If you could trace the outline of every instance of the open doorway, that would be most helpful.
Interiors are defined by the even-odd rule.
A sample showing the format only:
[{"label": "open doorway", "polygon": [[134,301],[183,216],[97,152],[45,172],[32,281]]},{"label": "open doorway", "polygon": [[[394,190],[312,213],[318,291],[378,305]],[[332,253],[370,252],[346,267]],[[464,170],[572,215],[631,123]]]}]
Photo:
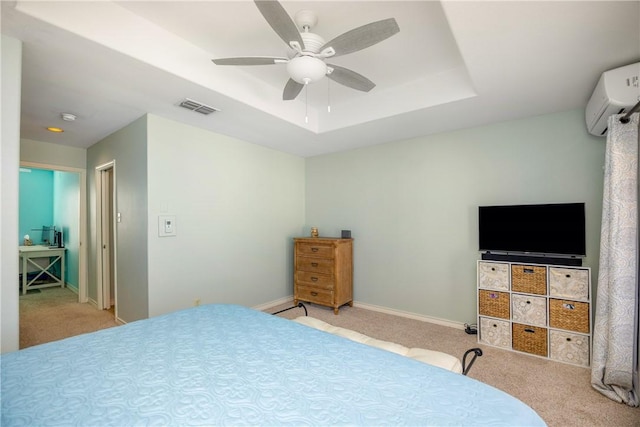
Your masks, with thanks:
[{"label": "open doorway", "polygon": [[[88,291],[87,235],[86,170],[82,169],[30,162],[20,162],[20,198],[26,198],[19,204],[21,209],[36,211],[41,209],[51,211],[41,216],[30,214],[34,212],[25,212],[20,219],[18,239],[22,246],[25,234],[30,234],[34,244],[40,244],[43,239],[42,225],[55,225],[62,231],[65,254],[64,282],[66,287],[46,287],[35,290],[36,294],[19,295],[19,344],[21,348],[88,332],[94,329],[113,326],[116,321],[95,317],[100,313],[88,304],[80,304],[89,302]],[[30,175],[32,183],[37,182],[36,175],[40,175],[47,184],[40,191],[30,186],[29,179],[23,180],[23,176]]]},{"label": "open doorway", "polygon": [[[36,203],[41,202],[50,212],[46,213],[44,217],[50,216],[51,226],[55,223],[64,230],[64,245],[66,249],[66,268],[65,281],[78,295],[78,302],[88,302],[87,281],[87,261],[86,234],[87,225],[86,210],[86,171],[82,169],[30,162],[20,162],[21,174],[29,174],[31,171],[50,174],[50,192],[48,196],[40,196],[44,199],[51,197],[45,202],[36,199]],[[35,226],[41,227],[48,224],[33,223],[28,211],[34,209],[25,209],[24,219],[20,221],[19,241]],[[20,206],[27,205],[25,198],[31,198],[31,194],[23,187],[20,192]]]},{"label": "open doorway", "polygon": [[97,304],[100,309],[113,311],[115,318],[118,319],[117,293],[116,238],[115,228],[116,218],[115,196],[116,192],[115,179],[116,167],[115,160],[96,167],[96,235],[98,242],[98,247],[96,263],[97,267],[96,277],[97,285]]}]

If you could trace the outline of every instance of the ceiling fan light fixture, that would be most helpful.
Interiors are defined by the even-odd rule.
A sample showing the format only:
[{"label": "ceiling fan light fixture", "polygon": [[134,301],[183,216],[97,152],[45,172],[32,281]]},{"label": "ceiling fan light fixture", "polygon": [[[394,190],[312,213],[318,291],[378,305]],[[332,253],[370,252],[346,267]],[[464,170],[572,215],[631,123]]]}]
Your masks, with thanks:
[{"label": "ceiling fan light fixture", "polygon": [[290,60],[287,66],[287,70],[291,78],[295,81],[301,84],[307,84],[316,82],[322,79],[327,74],[327,66],[325,62],[317,58],[306,56],[300,56]]}]

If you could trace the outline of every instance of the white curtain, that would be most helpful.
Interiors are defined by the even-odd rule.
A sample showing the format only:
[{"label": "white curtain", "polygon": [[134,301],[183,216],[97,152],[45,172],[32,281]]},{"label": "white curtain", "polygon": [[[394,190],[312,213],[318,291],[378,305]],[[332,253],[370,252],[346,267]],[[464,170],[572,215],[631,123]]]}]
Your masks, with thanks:
[{"label": "white curtain", "polygon": [[630,122],[625,124],[619,122],[620,116],[610,116],[606,149],[600,258],[593,341],[593,357],[591,381],[594,388],[609,398],[633,406],[639,406],[640,402],[636,375],[638,346],[637,337],[638,307],[638,235],[638,114],[633,114]]}]

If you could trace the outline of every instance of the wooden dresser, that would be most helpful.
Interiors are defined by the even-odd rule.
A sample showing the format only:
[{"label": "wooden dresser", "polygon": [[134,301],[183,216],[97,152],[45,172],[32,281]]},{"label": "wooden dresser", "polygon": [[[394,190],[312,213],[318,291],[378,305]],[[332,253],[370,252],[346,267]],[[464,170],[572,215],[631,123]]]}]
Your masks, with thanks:
[{"label": "wooden dresser", "polygon": [[353,305],[353,239],[329,238],[294,238],[294,304],[303,301],[331,307],[337,316],[340,307],[345,304]]}]

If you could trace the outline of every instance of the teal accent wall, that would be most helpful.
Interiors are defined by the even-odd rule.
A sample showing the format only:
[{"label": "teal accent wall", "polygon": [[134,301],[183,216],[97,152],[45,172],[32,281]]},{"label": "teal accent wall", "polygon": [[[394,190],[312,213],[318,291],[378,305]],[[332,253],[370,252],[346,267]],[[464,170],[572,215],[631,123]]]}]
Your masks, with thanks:
[{"label": "teal accent wall", "polygon": [[19,234],[18,239],[19,245],[23,244],[24,237],[27,233],[35,244],[42,244],[42,232],[33,230],[35,228],[41,229],[44,225],[53,226],[63,231],[63,240],[67,249],[65,263],[65,282],[77,291],[79,286],[79,174],[71,172],[62,172],[30,168],[21,168],[19,184]]},{"label": "teal accent wall", "polygon": [[53,211],[54,225],[63,231],[63,241],[67,249],[65,256],[66,260],[65,275],[65,281],[67,285],[74,288],[77,293],[79,285],[79,249],[80,245],[79,230],[79,173],[55,171],[53,174],[54,192]]},{"label": "teal accent wall", "polygon": [[53,225],[53,203],[54,197],[53,172],[48,170],[31,169],[21,168],[19,176],[19,222],[18,245],[22,245],[24,236],[28,234],[31,238],[34,244],[38,244],[42,243],[42,232],[34,231],[31,229]]}]

